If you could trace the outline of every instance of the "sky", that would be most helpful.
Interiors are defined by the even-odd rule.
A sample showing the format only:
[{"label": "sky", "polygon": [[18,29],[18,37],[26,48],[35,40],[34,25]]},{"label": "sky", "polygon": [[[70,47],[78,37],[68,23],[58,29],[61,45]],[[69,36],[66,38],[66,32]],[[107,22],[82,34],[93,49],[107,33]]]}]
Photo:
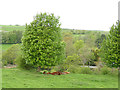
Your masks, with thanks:
[{"label": "sky", "polygon": [[1,0],[0,9],[1,13],[0,14],[0,25],[13,25],[17,24],[22,25],[28,24],[33,21],[33,17],[38,13],[38,14],[42,12],[42,13],[46,12],[50,14],[50,13],[54,13],[55,16],[60,16],[61,29],[62,28],[77,29],[84,30],[102,30],[109,31],[111,26],[116,23],[116,22],[118,19],[118,4],[119,0]]}]

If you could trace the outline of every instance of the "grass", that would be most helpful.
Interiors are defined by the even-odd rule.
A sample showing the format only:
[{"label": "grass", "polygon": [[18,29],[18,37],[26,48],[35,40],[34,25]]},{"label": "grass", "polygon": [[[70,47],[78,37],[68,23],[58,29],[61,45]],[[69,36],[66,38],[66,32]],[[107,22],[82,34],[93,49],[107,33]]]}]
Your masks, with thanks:
[{"label": "grass", "polygon": [[105,75],[96,75],[80,74],[72,74],[72,73],[65,75],[54,75],[56,76],[50,75],[46,75],[40,74],[37,72],[33,72],[22,70],[15,68],[11,69],[2,69],[2,88],[118,88],[118,78],[117,76]]},{"label": "grass", "polygon": [[0,50],[5,51],[14,44],[0,44]]},{"label": "grass", "polygon": [[25,30],[25,26],[21,26],[9,25],[0,25],[1,29],[5,31],[10,31],[17,30],[24,31]]},{"label": "grass", "polygon": [[2,57],[2,53],[6,51],[7,49],[13,45],[14,44],[0,44],[0,60]]},{"label": "grass", "polygon": [[2,70],[0,68],[0,90],[2,89]]}]

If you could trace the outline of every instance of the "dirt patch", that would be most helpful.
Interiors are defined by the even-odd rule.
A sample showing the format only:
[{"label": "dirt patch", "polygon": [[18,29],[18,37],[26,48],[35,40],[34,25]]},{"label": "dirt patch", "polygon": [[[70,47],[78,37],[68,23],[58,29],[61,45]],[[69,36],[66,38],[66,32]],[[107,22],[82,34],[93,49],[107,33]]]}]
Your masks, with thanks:
[{"label": "dirt patch", "polygon": [[2,67],[4,68],[15,68],[17,66],[15,65],[8,65],[6,66]]}]

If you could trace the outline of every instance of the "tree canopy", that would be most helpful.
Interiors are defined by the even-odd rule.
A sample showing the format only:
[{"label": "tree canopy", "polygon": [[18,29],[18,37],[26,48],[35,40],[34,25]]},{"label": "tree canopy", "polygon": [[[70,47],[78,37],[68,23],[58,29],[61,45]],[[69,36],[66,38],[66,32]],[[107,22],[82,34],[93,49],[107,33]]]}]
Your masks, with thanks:
[{"label": "tree canopy", "polygon": [[109,66],[112,67],[117,67],[115,68],[120,67],[120,25],[119,21],[115,24],[117,25],[113,25],[110,30],[109,34],[106,39],[107,40],[104,40],[102,44],[101,51],[100,55],[102,60]]},{"label": "tree canopy", "polygon": [[36,67],[44,67],[53,66],[59,64],[64,58],[64,42],[62,42],[61,30],[59,20],[60,17],[55,17],[54,14],[40,13],[35,16],[33,22],[31,22],[28,26],[26,23],[26,28],[22,38],[22,46],[23,56],[26,61],[26,63],[28,63],[32,64]]}]

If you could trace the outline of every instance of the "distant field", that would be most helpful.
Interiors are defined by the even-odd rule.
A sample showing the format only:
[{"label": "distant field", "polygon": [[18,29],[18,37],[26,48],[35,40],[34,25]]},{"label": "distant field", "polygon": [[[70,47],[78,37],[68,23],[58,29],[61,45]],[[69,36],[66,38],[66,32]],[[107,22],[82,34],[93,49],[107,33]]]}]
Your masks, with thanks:
[{"label": "distant field", "polygon": [[18,30],[23,31],[25,30],[25,26],[21,26],[9,25],[0,25],[1,29],[1,30],[8,31]]},{"label": "distant field", "polygon": [[[25,26],[21,26],[11,25],[0,25],[0,30],[6,31],[10,31],[17,30],[24,31],[25,30]],[[96,33],[94,32],[100,33],[104,33],[104,34],[109,32],[107,31],[101,31],[87,30],[79,30],[81,34],[82,33],[84,32],[85,33],[89,33],[93,32]],[[67,29],[63,28],[62,31],[63,32],[68,32],[72,31],[73,32],[78,31],[74,29]]]}]

